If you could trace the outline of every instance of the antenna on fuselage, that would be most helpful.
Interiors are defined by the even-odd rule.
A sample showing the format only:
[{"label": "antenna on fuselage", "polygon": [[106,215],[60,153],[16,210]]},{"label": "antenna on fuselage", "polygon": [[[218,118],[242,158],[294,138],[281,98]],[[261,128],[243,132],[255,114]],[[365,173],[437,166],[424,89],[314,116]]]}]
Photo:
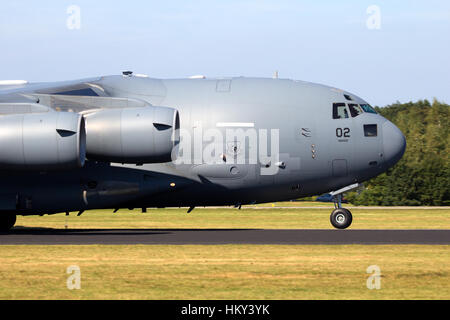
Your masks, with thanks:
[{"label": "antenna on fuselage", "polygon": [[133,75],[133,71],[125,70],[126,71],[122,71],[123,78],[124,77],[131,77]]}]

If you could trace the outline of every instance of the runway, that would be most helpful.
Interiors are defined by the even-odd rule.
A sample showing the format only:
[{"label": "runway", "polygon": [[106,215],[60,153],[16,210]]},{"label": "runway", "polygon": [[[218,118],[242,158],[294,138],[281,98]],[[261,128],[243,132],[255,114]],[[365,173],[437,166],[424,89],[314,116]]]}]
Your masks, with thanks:
[{"label": "runway", "polygon": [[147,244],[152,245],[165,244],[182,245],[186,244],[207,245],[232,244],[317,245],[368,244],[366,245],[383,244],[450,244],[450,230],[325,230],[309,230],[247,229],[66,229],[17,228],[8,233],[0,234],[0,245],[85,245],[92,244],[115,245]]}]

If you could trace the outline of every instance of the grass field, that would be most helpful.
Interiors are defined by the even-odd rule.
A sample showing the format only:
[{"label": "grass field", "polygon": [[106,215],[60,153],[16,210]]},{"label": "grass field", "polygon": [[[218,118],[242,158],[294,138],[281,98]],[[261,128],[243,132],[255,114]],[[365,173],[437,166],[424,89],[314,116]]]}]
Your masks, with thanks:
[{"label": "grass field", "polygon": [[[95,246],[1,246],[0,265],[0,299],[450,299],[450,269],[449,246],[363,246],[359,245],[343,246],[265,246],[239,245],[211,246]],[[81,273],[81,290],[68,290],[66,286],[67,277],[66,268],[71,265],[79,266]],[[371,265],[378,265],[381,270],[381,289],[369,290],[366,285],[368,275],[365,270]]]},{"label": "grass field", "polygon": [[[73,212],[68,218],[63,214],[47,216],[41,216],[18,217],[16,227],[27,227],[64,228],[67,222],[68,228],[198,228],[202,229],[209,228],[256,228],[279,229],[332,229],[329,219],[333,204],[322,204],[329,208],[312,208],[316,203],[306,203],[288,202],[276,204],[273,208],[269,203],[269,208],[265,208],[261,205],[256,207],[244,207],[240,210],[231,208],[210,209],[198,208],[187,215],[187,208],[177,209],[148,209],[148,213],[143,213],[139,210],[121,210],[114,214],[109,210],[98,210],[88,211],[79,217]],[[362,207],[352,209],[353,221],[351,228],[356,229],[450,229],[450,207],[446,209],[393,209],[389,208],[381,209],[370,209]],[[278,207],[286,207],[293,204],[305,206],[302,208],[283,209]]]},{"label": "grass field", "polygon": [[[0,245],[0,299],[450,299],[450,246],[426,245],[339,245],[334,246],[274,245],[99,245],[60,246]],[[81,217],[58,215],[38,217],[18,217],[17,228],[64,228],[67,222],[68,228],[242,228],[331,229],[329,221],[330,208],[317,208],[315,203],[294,204],[305,207],[281,209],[286,204],[265,205],[271,208],[244,208],[240,210],[227,208],[207,209],[199,208],[186,215],[186,209],[155,209],[147,212],[122,210],[115,214],[110,211],[98,210],[84,213]],[[363,207],[352,209],[354,220],[352,229],[450,229],[450,208],[438,209],[425,208],[415,209],[372,209]],[[71,265],[78,265],[81,271],[81,290],[70,290],[66,288],[67,268]],[[381,290],[368,290],[366,268],[375,264],[381,268]]]}]

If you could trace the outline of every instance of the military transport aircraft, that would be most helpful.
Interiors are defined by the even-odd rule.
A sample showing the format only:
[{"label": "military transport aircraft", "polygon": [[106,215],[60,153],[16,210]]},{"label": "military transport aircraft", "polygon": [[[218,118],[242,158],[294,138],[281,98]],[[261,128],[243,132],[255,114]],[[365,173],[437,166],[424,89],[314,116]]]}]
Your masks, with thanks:
[{"label": "military transport aircraft", "polygon": [[336,206],[329,219],[334,227],[345,230],[353,221],[350,211],[341,207],[342,194],[357,187],[363,182],[384,172],[402,158],[406,145],[404,135],[395,125],[381,116],[364,100],[351,93],[327,86],[294,80],[237,77],[210,79],[200,75],[185,79],[160,80],[126,71],[119,75],[52,83],[31,83],[19,80],[0,82],[0,228],[4,231],[14,227],[17,215],[42,215],[78,211],[79,215],[90,209],[142,208],[189,207],[188,213],[198,206],[241,205],[294,199],[307,196],[331,192]]}]

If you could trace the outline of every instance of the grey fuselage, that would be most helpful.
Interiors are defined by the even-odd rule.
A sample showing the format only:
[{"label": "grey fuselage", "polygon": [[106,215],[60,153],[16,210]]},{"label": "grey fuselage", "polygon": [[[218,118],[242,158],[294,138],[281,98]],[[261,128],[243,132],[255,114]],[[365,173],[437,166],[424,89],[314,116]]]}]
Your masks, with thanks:
[{"label": "grey fuselage", "polygon": [[[367,104],[364,100],[350,93],[326,86],[299,81],[275,79],[246,78],[161,80],[143,77],[108,76],[89,81],[93,88],[100,88],[105,96],[138,99],[152,105],[170,107],[179,111],[181,132],[195,137],[195,130],[216,129],[226,135],[225,131],[230,128],[256,132],[277,130],[279,137],[279,158],[275,161],[263,161],[239,163],[232,161],[240,151],[248,161],[249,145],[235,140],[224,141],[223,153],[212,155],[217,161],[213,163],[202,163],[194,160],[190,163],[127,164],[87,161],[83,168],[53,172],[1,171],[0,182],[5,197],[1,211],[13,211],[19,214],[41,214],[103,208],[129,208],[232,205],[280,201],[329,192],[356,183],[361,183],[384,172],[401,158],[405,149],[405,138],[397,127],[378,114],[365,112],[353,117],[333,119],[333,104]],[[39,92],[46,88],[46,84],[29,85],[9,88],[9,94]],[[376,125],[376,135],[365,136],[364,125]],[[276,174],[261,174],[261,168],[277,167]],[[208,141],[201,141],[203,149]],[[13,198],[16,202],[14,211]]]}]

